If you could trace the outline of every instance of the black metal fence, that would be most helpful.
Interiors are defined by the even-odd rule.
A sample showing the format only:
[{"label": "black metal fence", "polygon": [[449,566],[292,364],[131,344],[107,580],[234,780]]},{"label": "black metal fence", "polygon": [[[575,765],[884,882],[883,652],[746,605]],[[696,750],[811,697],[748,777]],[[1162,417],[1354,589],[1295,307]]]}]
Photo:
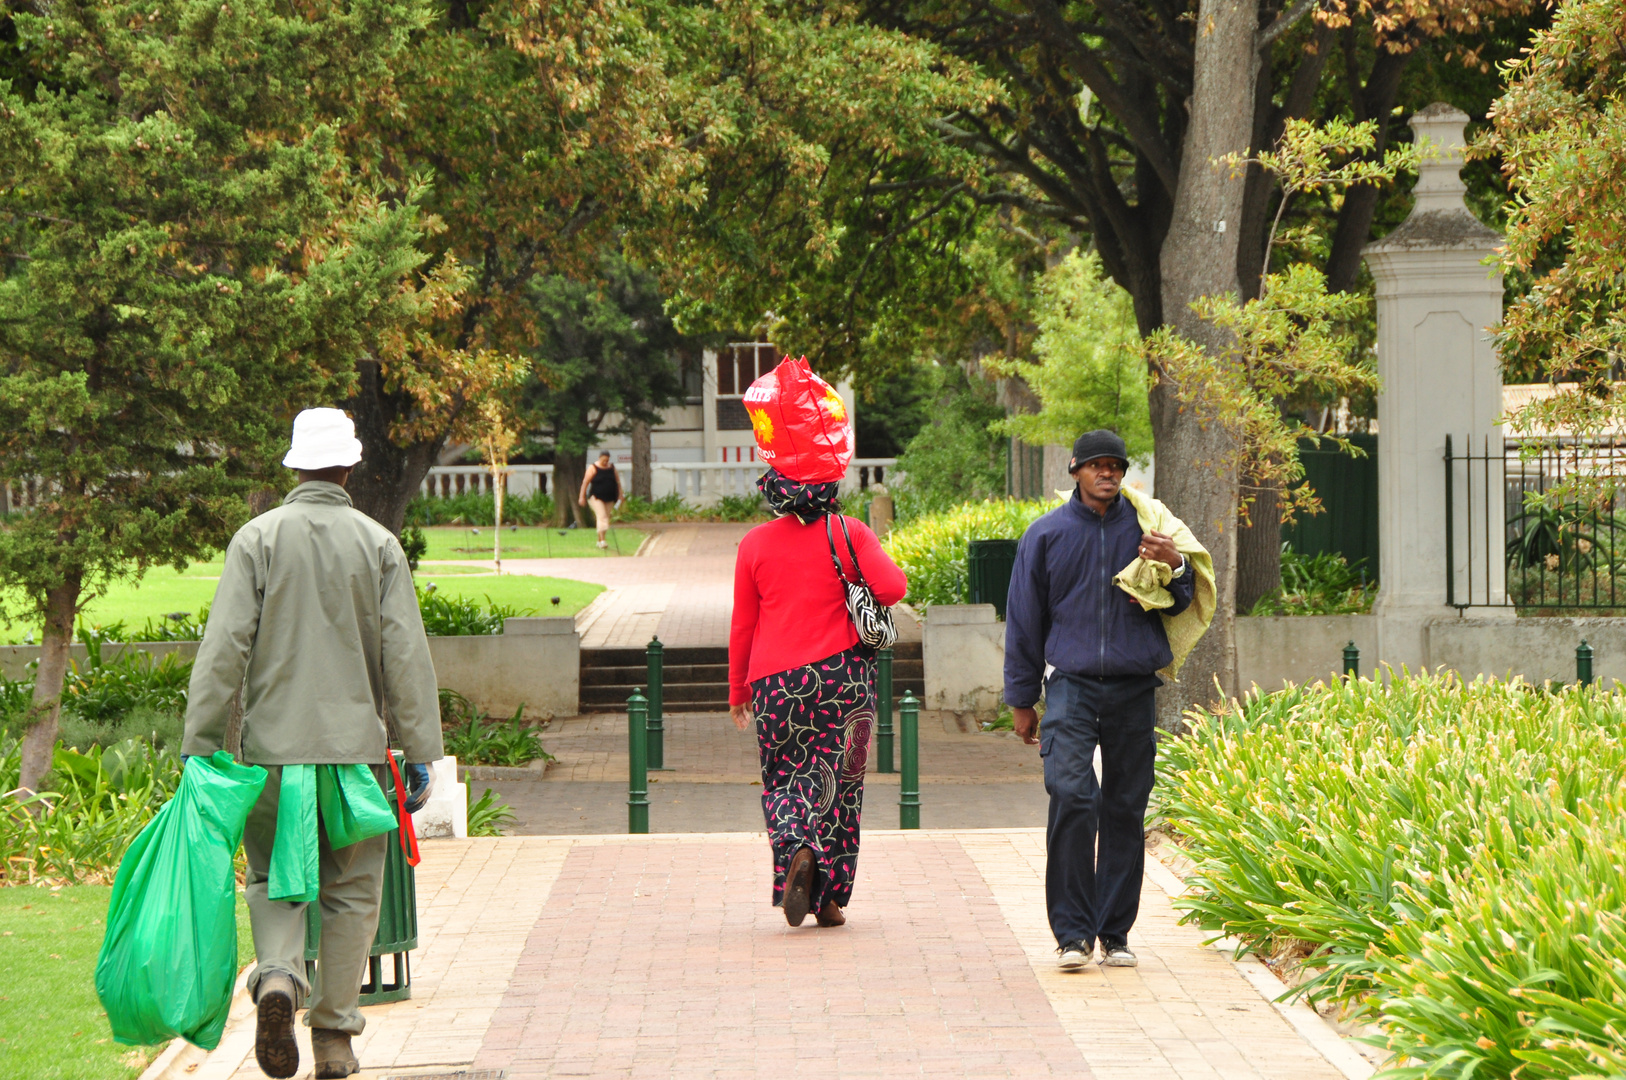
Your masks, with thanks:
[{"label": "black metal fence", "polygon": [[1448,435],[1445,448],[1446,582],[1448,604],[1460,609],[1479,606],[1505,607],[1548,612],[1626,609],[1626,440],[1565,440],[1535,444],[1513,439],[1452,440]]}]

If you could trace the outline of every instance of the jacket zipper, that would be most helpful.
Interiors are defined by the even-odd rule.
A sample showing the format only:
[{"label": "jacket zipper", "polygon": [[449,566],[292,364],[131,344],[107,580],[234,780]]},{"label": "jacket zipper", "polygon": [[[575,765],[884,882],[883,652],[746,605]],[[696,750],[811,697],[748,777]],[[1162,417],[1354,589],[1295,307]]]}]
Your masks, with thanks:
[{"label": "jacket zipper", "polygon": [[1105,675],[1105,640],[1107,624],[1107,612],[1106,603],[1110,582],[1110,569],[1106,560],[1105,537],[1105,512],[1099,515],[1099,561],[1103,578],[1098,599],[1098,675]]}]

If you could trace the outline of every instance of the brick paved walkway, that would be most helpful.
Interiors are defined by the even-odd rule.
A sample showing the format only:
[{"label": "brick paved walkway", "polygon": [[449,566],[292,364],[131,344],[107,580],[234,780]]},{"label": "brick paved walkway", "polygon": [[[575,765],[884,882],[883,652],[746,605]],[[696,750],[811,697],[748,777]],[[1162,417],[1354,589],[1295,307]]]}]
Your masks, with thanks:
[{"label": "brick paved walkway", "polygon": [[[962,733],[948,714],[927,713],[920,718],[921,822],[926,828],[1032,827],[1045,823],[1048,805],[1037,748],[1026,746],[1009,733]],[[559,759],[548,767],[544,779],[470,780],[476,792],[490,786],[517,814],[507,831],[524,834],[624,833],[626,828],[627,746],[625,716],[598,714],[552,721],[543,737],[546,748]],[[738,731],[724,713],[673,714],[666,718],[666,771],[649,773],[650,824],[653,832],[668,833],[751,831],[762,827],[758,754],[754,733]],[[896,828],[899,775],[877,773],[878,758],[872,742],[865,806],[865,829]]]},{"label": "brick paved walkway", "polygon": [[[1200,932],[1176,925],[1163,888],[1175,879],[1158,864],[1145,880],[1142,918],[1132,936],[1142,967],[1057,974],[1042,905],[1042,835],[1036,829],[871,834],[863,846],[856,895],[844,929],[789,928],[768,902],[768,852],[761,835],[721,834],[662,837],[538,837],[426,842],[418,878],[421,947],[414,958],[413,1000],[365,1009],[370,1027],[356,1044],[368,1079],[466,1068],[506,1068],[509,1077],[820,1077],[1096,1077],[1102,1080],[1331,1080],[1369,1075],[1356,1054],[1316,1021],[1270,1005],[1226,956],[1203,944]],[[240,1008],[218,1050],[180,1075],[205,1080],[254,1077],[252,1012]]]}]

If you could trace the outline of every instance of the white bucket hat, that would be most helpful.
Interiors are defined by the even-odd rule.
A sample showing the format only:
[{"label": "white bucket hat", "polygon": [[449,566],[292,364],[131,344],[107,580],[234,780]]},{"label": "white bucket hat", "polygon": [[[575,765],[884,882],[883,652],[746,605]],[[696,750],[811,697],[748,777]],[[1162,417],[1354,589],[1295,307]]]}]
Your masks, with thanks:
[{"label": "white bucket hat", "polygon": [[316,408],[302,411],[294,419],[291,449],[281,463],[286,467],[297,470],[312,471],[329,468],[354,466],[362,457],[362,445],[355,435],[353,421],[338,408]]}]

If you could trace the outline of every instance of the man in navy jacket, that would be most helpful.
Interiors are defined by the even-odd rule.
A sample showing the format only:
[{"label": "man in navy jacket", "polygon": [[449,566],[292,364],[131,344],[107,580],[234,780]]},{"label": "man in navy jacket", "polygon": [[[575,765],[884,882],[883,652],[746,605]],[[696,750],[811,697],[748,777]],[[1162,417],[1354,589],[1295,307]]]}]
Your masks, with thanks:
[{"label": "man in navy jacket", "polygon": [[[1013,710],[1015,731],[1026,743],[1039,745],[1050,802],[1047,835],[1047,907],[1063,970],[1078,971],[1092,958],[1098,940],[1104,966],[1135,966],[1126,937],[1137,915],[1144,862],[1143,818],[1154,779],[1157,672],[1173,659],[1161,616],[1176,616],[1192,602],[1195,577],[1167,534],[1141,531],[1134,508],[1119,492],[1128,461],[1124,441],[1114,432],[1097,429],[1078,438],[1069,467],[1078,487],[1069,501],[1032,524],[1020,540],[1008,596],[1004,698]],[[1168,563],[1174,575],[1167,587],[1175,603],[1161,613],[1145,610],[1111,579],[1137,557]],[[1042,692],[1047,705],[1042,729],[1034,707]],[[1098,785],[1093,761],[1099,746],[1103,776]]]}]

